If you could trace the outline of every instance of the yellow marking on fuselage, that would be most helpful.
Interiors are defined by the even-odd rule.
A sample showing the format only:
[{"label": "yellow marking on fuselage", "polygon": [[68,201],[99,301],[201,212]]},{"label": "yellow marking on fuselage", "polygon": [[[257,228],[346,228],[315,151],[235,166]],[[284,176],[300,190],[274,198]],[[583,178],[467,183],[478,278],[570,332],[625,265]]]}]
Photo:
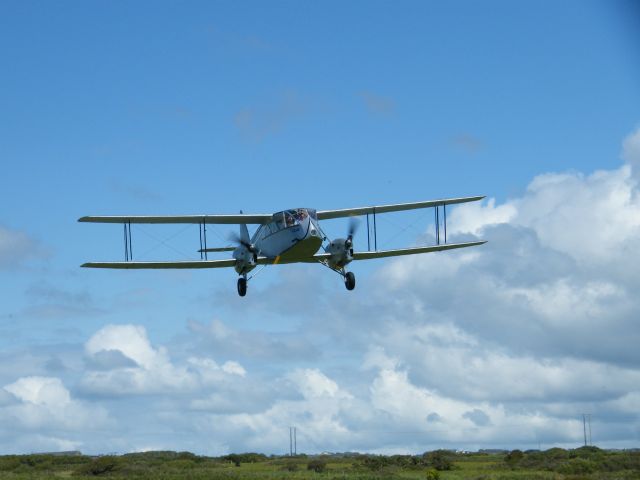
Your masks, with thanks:
[{"label": "yellow marking on fuselage", "polygon": [[275,261],[274,259],[273,265],[274,265],[278,264],[280,260],[280,256],[276,256]]}]

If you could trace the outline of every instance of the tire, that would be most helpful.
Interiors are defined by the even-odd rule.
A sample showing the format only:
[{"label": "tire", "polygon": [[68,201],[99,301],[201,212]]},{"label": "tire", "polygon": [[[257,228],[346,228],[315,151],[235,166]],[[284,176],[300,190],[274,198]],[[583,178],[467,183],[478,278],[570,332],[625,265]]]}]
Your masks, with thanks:
[{"label": "tire", "polygon": [[355,280],[355,276],[353,272],[347,272],[344,277],[346,289],[350,291],[354,289],[356,284]]},{"label": "tire", "polygon": [[237,288],[239,296],[243,297],[246,295],[247,289],[247,282],[246,278],[242,277],[241,276],[238,280],[237,284]]}]

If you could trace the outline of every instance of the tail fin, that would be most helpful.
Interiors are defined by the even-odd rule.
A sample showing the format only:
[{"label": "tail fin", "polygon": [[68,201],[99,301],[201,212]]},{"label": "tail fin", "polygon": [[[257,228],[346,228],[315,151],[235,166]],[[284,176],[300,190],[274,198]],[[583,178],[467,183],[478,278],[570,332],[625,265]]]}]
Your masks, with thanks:
[{"label": "tail fin", "polygon": [[250,244],[250,238],[247,225],[245,224],[240,224],[240,238],[242,243],[246,244]]}]

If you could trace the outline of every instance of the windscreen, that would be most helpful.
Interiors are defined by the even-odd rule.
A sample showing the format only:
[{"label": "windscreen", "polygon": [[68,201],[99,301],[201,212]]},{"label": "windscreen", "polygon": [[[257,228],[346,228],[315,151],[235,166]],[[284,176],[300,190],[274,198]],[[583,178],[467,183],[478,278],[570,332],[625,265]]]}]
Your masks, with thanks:
[{"label": "windscreen", "polygon": [[[309,210],[302,208],[297,209],[292,209],[279,212],[274,214],[272,222],[266,225],[271,234],[280,230],[298,225],[306,219],[309,215]],[[315,211],[313,211],[314,215]]]}]

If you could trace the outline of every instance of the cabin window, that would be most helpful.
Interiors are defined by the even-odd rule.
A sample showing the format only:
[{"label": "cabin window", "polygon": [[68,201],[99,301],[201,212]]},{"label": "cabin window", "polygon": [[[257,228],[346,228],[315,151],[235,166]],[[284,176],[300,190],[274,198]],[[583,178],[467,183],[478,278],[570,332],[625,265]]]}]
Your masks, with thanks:
[{"label": "cabin window", "polygon": [[298,225],[302,222],[309,216],[309,212],[305,209],[296,209],[288,210],[274,214],[272,222],[264,226],[265,228],[265,235],[272,234],[284,229]]}]

